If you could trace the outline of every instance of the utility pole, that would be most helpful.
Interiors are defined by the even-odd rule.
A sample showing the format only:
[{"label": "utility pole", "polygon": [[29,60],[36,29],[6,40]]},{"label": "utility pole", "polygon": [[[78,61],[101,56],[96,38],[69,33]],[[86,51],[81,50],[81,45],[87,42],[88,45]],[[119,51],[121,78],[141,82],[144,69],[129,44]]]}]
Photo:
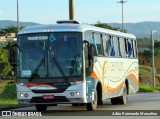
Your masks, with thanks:
[{"label": "utility pole", "polygon": [[70,20],[74,20],[74,0],[69,0],[69,18]]},{"label": "utility pole", "polygon": [[154,30],[151,31],[151,35],[152,49],[152,73],[153,87],[157,86],[156,85],[155,78],[155,68],[154,55],[154,41],[153,34],[158,32]]},{"label": "utility pole", "polygon": [[124,21],[123,8],[123,4],[127,2],[128,1],[121,0],[116,3],[118,3],[122,4],[122,29],[124,33]]},{"label": "utility pole", "polygon": [[19,7],[18,0],[17,1],[17,25],[18,33],[20,31],[20,27],[19,20]]}]

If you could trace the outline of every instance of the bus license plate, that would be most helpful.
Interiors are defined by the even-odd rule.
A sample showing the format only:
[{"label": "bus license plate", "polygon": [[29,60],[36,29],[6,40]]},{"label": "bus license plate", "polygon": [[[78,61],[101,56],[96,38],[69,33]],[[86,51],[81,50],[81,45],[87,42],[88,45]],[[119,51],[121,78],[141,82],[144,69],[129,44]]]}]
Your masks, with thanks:
[{"label": "bus license plate", "polygon": [[43,95],[43,99],[54,99],[54,95]]}]

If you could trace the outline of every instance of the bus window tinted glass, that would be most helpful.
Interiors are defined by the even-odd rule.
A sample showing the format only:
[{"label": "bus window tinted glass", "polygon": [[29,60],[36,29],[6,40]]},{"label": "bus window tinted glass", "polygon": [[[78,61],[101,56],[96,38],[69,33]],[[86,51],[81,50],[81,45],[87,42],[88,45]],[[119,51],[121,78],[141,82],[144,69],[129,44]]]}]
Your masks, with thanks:
[{"label": "bus window tinted glass", "polygon": [[103,54],[102,49],[102,45],[101,40],[102,42],[100,34],[94,34],[94,42],[96,47],[97,53],[98,55],[102,55]]}]

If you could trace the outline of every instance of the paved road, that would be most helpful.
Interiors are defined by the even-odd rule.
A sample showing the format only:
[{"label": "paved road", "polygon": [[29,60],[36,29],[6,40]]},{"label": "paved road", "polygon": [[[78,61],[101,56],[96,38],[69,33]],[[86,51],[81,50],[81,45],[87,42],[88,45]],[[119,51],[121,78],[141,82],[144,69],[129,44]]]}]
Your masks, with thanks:
[{"label": "paved road", "polygon": [[[106,110],[115,110],[113,111],[120,110],[159,110],[160,112],[160,93],[158,92],[154,93],[142,93],[129,95],[128,105],[111,105],[110,100],[105,101],[103,106],[99,106],[97,110],[99,110],[97,111],[86,111],[86,110],[85,106],[77,107],[73,107],[70,105],[64,105],[52,106],[48,107],[48,108],[47,112],[43,113],[42,112],[43,116],[48,116],[55,115],[60,116],[58,115],[66,116],[64,115],[72,116],[76,116],[83,115],[81,116],[90,115],[88,116],[95,115],[100,115],[106,113]],[[16,110],[35,110],[35,107],[31,107],[27,108],[20,108]],[[100,110],[102,110],[102,111],[98,111]]]}]

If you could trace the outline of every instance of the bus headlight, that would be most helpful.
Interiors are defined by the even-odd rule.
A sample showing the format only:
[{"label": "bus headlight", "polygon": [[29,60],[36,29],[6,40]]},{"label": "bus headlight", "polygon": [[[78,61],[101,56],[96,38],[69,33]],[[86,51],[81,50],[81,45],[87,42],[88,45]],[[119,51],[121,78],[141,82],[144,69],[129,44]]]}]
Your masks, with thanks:
[{"label": "bus headlight", "polygon": [[20,93],[20,97],[24,97],[27,98],[28,96],[28,94],[27,93],[23,94],[25,93]]},{"label": "bus headlight", "polygon": [[79,95],[80,95],[80,92],[77,92],[74,94]]},{"label": "bus headlight", "polygon": [[70,95],[73,96],[77,95],[78,97],[80,94],[80,92],[71,92]]},{"label": "bus headlight", "polygon": [[24,94],[22,93],[20,93],[20,97],[24,97]]}]

